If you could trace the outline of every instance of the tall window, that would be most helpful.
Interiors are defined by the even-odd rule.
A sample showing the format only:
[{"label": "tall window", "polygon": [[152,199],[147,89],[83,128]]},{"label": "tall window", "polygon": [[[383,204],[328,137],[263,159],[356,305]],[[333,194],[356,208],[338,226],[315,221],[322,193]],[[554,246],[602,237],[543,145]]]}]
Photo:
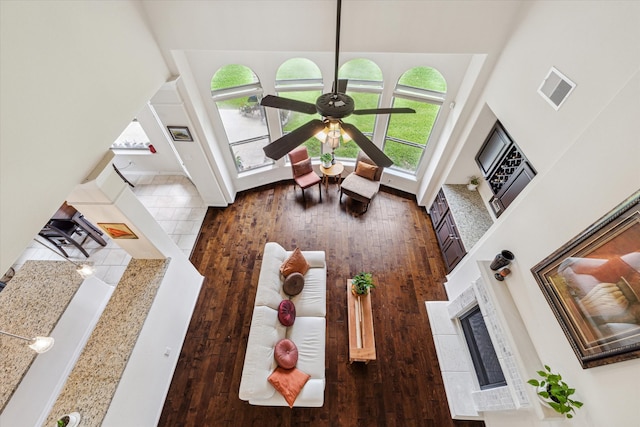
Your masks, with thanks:
[{"label": "tall window", "polygon": [[[370,109],[379,107],[380,97],[383,87],[382,71],[373,61],[361,58],[351,60],[342,65],[339,70],[339,79],[348,79],[347,94],[354,99],[355,109]],[[346,123],[349,123],[354,125],[365,135],[372,139],[377,115],[352,115],[342,120]],[[355,159],[360,148],[351,140],[344,142],[335,152],[336,157],[347,159]]]},{"label": "tall window", "polygon": [[262,96],[262,90],[259,80],[252,70],[243,65],[231,64],[220,68],[213,76],[211,82],[211,91],[212,97],[218,109],[235,163],[237,171],[241,172],[272,164],[273,160],[266,157],[262,148],[269,143],[269,133],[264,114],[264,108],[258,104]]},{"label": "tall window", "polygon": [[[321,72],[319,68],[315,63],[308,59],[302,58],[294,58],[287,61],[280,66],[276,74],[276,81],[275,86],[278,96],[297,100],[315,104],[316,100],[321,94],[323,86]],[[318,114],[312,115],[296,112],[284,110],[279,110],[283,135],[289,133],[313,119],[322,119]],[[315,138],[310,138],[303,144],[307,147],[310,157],[318,157],[321,153],[320,141]]]},{"label": "tall window", "polygon": [[407,107],[415,109],[417,114],[391,114],[389,120],[385,138],[384,151],[394,162],[392,168],[415,174],[427,146],[434,125],[446,94],[446,83],[443,77],[437,70],[427,67],[416,67],[405,72],[399,80],[394,91],[393,107]]}]

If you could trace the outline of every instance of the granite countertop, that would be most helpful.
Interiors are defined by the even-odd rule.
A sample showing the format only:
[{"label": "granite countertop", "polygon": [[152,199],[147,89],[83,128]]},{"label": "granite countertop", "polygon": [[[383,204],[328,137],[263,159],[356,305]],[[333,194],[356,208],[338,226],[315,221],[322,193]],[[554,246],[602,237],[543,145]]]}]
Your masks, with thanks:
[{"label": "granite countertop", "polygon": [[137,339],[163,278],[170,259],[160,260],[150,260],[132,259],[112,295],[82,353],[77,361],[48,417],[45,425],[54,425],[58,418],[70,412],[79,412],[81,416],[80,426],[100,426],[109,406]]},{"label": "granite countertop", "polygon": [[[0,327],[3,331],[30,338],[37,336],[49,336],[83,281],[82,277],[77,273],[74,265],[65,261],[39,261],[29,260],[19,269],[0,294]],[[38,354],[28,347],[28,342],[16,338],[0,335],[0,375],[2,379],[0,383],[0,411],[1,413]]]},{"label": "granite countertop", "polygon": [[465,184],[445,184],[443,188],[444,193],[466,251],[469,251],[480,239],[493,224],[493,220],[486,207],[478,191],[468,190]]}]

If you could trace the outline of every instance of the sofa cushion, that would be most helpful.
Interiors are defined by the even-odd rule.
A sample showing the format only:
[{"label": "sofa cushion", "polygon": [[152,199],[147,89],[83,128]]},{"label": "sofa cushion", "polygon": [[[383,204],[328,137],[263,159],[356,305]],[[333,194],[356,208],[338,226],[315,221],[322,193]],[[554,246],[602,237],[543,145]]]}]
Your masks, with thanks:
[{"label": "sofa cushion", "polygon": [[367,179],[371,180],[375,180],[375,175],[378,170],[378,167],[358,160],[355,171],[355,174]]},{"label": "sofa cushion", "polygon": [[346,191],[357,194],[369,200],[371,200],[377,193],[379,191],[380,183],[379,181],[375,181],[364,178],[356,174],[349,174],[343,181],[341,184],[341,188]]},{"label": "sofa cushion", "polygon": [[269,377],[268,380],[278,392],[282,394],[290,407],[292,407],[298,395],[311,376],[296,368],[290,369],[289,370],[278,367],[274,371]]},{"label": "sofa cushion", "polygon": [[240,386],[239,394],[241,399],[246,400],[253,398],[267,399],[272,396],[275,391],[266,380],[276,366],[274,355],[274,349],[277,342],[286,337],[287,328],[281,325],[277,317],[277,310],[264,306],[255,306],[254,310],[247,344],[247,348]]},{"label": "sofa cushion", "polygon": [[286,294],[290,296],[294,296],[300,293],[304,286],[304,275],[298,272],[294,272],[287,276],[285,280],[284,279],[283,289]]},{"label": "sofa cushion", "polygon": [[298,360],[298,351],[296,346],[294,342],[288,339],[281,339],[276,345],[274,351],[274,357],[277,364],[282,368],[287,369],[291,369],[295,367]]},{"label": "sofa cushion", "polygon": [[310,267],[304,256],[299,248],[295,248],[294,252],[281,264],[280,271],[285,278],[289,276],[292,273],[296,272],[300,273],[304,275]]},{"label": "sofa cushion", "polygon": [[326,319],[323,317],[302,317],[298,316],[293,326],[288,328],[286,337],[295,343],[298,350],[298,359],[296,367],[304,372],[309,374],[314,379],[321,379],[325,378],[325,359]]},{"label": "sofa cushion", "polygon": [[296,317],[296,311],[294,303],[290,300],[284,300],[279,304],[278,311],[278,319],[282,325],[288,327],[293,325]]}]

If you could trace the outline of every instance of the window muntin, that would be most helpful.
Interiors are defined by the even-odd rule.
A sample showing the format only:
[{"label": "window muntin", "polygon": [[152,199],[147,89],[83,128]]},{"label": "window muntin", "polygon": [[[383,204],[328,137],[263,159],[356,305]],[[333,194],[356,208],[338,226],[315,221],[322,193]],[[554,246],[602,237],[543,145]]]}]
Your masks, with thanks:
[{"label": "window muntin", "polygon": [[230,64],[219,69],[211,79],[211,89],[212,97],[218,110],[236,167],[237,173],[273,164],[273,161],[264,155],[263,147],[269,143],[269,132],[265,118],[264,108],[258,104],[262,96],[262,89],[258,79],[254,72],[246,66],[235,64]]},{"label": "window muntin", "polygon": [[412,108],[417,112],[413,114],[391,114],[388,122],[384,146],[384,152],[395,162],[390,168],[415,174],[425,151],[434,125],[436,121],[445,96],[446,84],[443,77],[437,70],[427,67],[416,67],[403,74],[394,90],[393,107],[407,107]]}]

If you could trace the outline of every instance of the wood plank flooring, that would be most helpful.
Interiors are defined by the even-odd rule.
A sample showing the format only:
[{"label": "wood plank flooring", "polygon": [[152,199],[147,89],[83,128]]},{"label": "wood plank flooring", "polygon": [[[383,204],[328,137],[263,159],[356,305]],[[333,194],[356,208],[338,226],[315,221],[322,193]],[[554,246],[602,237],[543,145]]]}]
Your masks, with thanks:
[{"label": "wood plank flooring", "polygon": [[[360,207],[345,196],[339,204],[337,187],[331,184],[319,203],[317,186],[307,190],[307,202],[303,204],[301,192],[287,181],[240,193],[233,204],[226,208],[209,208],[191,258],[205,280],[158,426],[389,426],[468,427],[484,426],[482,422],[451,421],[424,302],[428,300],[447,300],[443,285],[445,270],[428,214],[412,198],[389,189],[380,192],[364,215],[352,214]],[[238,393],[264,244],[274,240],[290,250],[297,246],[304,250],[325,250],[327,258],[327,297],[326,383],[324,407],[318,408],[258,407],[239,400]],[[377,287],[372,294],[377,360],[368,364],[348,364],[348,337],[345,280],[362,271],[372,272]]]}]

